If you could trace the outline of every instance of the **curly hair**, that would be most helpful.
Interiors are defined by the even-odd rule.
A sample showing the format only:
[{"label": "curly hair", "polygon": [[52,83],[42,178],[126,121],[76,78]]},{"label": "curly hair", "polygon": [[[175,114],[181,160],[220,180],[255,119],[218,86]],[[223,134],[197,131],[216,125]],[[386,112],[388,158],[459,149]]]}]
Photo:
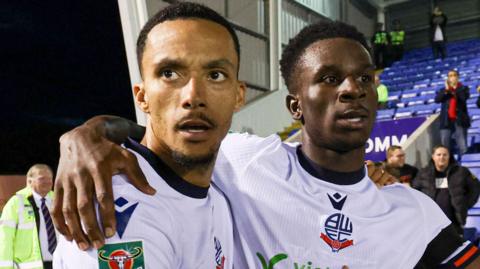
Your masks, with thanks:
[{"label": "curly hair", "polygon": [[147,38],[150,31],[157,25],[165,21],[171,21],[179,19],[187,19],[191,18],[204,19],[218,24],[226,28],[231,36],[239,61],[240,59],[240,46],[238,37],[231,23],[215,11],[203,5],[190,2],[177,2],[166,7],[160,10],[153,16],[149,19],[140,32],[137,42],[136,48],[137,58],[137,62],[141,73],[142,60]]},{"label": "curly hair", "polygon": [[370,50],[364,35],[353,26],[337,21],[334,22],[330,21],[322,21],[303,28],[294,38],[290,39],[288,44],[283,51],[280,63],[281,74],[290,93],[296,92],[293,88],[294,83],[292,75],[297,67],[300,59],[308,46],[320,40],[335,38],[344,38],[351,39],[358,42],[370,52]]}]

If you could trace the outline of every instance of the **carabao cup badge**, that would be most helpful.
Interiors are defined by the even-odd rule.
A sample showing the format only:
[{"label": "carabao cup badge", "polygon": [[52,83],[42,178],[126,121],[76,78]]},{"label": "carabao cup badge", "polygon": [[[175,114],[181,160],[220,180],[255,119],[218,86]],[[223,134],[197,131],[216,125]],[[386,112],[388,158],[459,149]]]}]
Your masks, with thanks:
[{"label": "carabao cup badge", "polygon": [[143,245],[143,241],[132,241],[128,242],[114,243],[109,244],[105,244],[102,248],[98,249],[98,255],[99,269],[145,269],[145,263]]}]

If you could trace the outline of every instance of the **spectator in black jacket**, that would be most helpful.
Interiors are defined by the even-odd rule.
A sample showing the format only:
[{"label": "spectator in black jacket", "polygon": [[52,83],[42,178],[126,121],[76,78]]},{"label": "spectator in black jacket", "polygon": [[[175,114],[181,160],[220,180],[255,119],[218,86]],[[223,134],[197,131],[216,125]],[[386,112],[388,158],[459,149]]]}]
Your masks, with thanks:
[{"label": "spectator in black jacket", "polygon": [[445,86],[437,92],[435,99],[435,103],[441,103],[440,124],[440,129],[441,143],[451,151],[450,142],[452,133],[455,133],[456,143],[459,149],[458,154],[461,155],[467,151],[467,130],[470,126],[470,119],[468,113],[466,101],[470,96],[468,87],[459,82],[459,73],[455,70],[450,70],[448,73],[448,78],[445,83]]},{"label": "spectator in black jacket", "polygon": [[476,202],[480,193],[480,183],[476,177],[471,174],[468,168],[460,166],[450,155],[449,150],[444,146],[438,146],[433,149],[432,160],[428,166],[420,170],[418,174],[412,182],[412,186],[433,199],[441,208],[457,229],[458,233],[463,235],[463,226],[465,225],[468,209],[472,207]]},{"label": "spectator in black jacket", "polygon": [[430,27],[432,47],[434,58],[438,58],[439,53],[443,60],[446,56],[446,37],[445,28],[448,20],[446,15],[442,12],[437,5],[434,9],[432,14],[430,18]]}]

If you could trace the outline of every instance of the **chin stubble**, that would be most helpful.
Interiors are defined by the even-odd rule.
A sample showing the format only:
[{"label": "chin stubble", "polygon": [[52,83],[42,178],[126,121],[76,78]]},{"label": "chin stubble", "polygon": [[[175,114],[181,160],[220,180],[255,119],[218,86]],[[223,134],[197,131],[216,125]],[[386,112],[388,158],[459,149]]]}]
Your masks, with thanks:
[{"label": "chin stubble", "polygon": [[189,170],[196,169],[208,169],[210,166],[215,160],[215,154],[214,152],[210,152],[204,155],[191,157],[193,156],[188,156],[178,151],[172,151],[172,158],[174,161],[185,169]]}]

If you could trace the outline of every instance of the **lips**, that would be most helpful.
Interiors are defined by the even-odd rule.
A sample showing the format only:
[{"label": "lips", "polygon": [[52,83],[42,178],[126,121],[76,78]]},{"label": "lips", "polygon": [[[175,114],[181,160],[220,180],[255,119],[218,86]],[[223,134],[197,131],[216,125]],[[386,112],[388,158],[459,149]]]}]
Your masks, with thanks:
[{"label": "lips", "polygon": [[215,128],[215,124],[211,120],[204,116],[200,118],[189,118],[181,120],[176,126],[176,130],[177,130],[179,134],[187,140],[194,142],[199,142],[208,139],[211,132]]},{"label": "lips", "polygon": [[203,120],[198,120],[192,119],[190,120],[185,120],[178,124],[178,128],[177,129],[181,131],[196,132],[200,132],[209,130],[209,129],[213,128],[212,124],[209,123]]},{"label": "lips", "polygon": [[365,109],[349,109],[342,112],[340,113],[337,118],[337,122],[340,126],[341,127],[354,130],[357,129],[362,129],[366,127],[367,127],[368,123],[369,115],[368,111]]}]

